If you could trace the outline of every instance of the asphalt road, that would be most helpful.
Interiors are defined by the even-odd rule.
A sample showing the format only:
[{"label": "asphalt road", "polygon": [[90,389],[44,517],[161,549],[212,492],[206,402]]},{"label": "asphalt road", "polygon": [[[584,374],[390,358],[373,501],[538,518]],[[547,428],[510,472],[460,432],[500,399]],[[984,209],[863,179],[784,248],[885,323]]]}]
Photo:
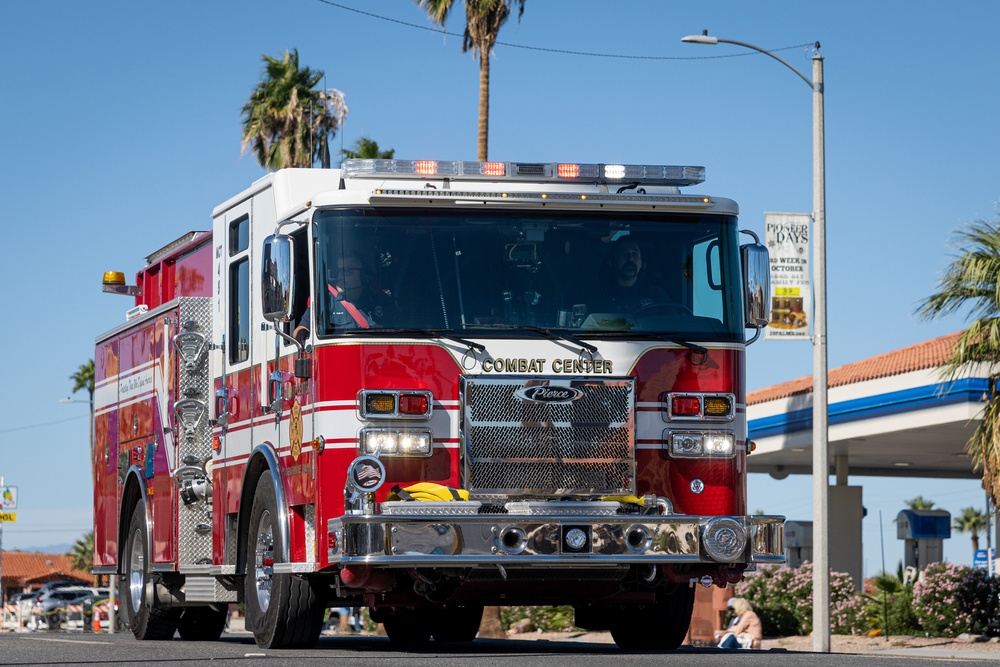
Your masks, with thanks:
[{"label": "asphalt road", "polygon": [[478,640],[465,646],[443,646],[430,643],[425,649],[404,651],[393,647],[386,638],[372,636],[322,637],[314,650],[261,650],[247,634],[224,635],[220,641],[199,643],[179,641],[139,642],[129,635],[52,633],[0,633],[0,665],[180,665],[253,663],[317,665],[398,667],[402,664],[442,667],[508,667],[514,663],[519,667],[625,667],[665,664],[668,660],[671,666],[732,667],[734,663],[759,666],[855,667],[877,661],[880,667],[949,665],[955,667],[955,661],[946,659],[839,654],[815,654],[775,650],[751,652],[684,648],[672,653],[650,652],[622,652],[613,645],[582,642],[516,639],[498,640]]}]

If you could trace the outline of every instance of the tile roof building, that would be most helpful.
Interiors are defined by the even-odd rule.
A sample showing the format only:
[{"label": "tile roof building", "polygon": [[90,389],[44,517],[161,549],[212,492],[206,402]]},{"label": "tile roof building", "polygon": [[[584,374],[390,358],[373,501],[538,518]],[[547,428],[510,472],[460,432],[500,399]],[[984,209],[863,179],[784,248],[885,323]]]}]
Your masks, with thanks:
[{"label": "tile roof building", "polygon": [[59,554],[13,551],[4,551],[0,563],[3,589],[6,595],[39,588],[49,581],[76,579],[85,585],[93,585],[95,581],[94,576],[84,571],[74,569],[67,554]]}]

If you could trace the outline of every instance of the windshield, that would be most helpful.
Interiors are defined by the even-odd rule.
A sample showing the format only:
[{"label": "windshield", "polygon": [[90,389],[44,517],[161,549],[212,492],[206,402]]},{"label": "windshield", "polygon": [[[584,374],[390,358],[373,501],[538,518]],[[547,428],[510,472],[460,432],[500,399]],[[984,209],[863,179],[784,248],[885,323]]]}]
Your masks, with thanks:
[{"label": "windshield", "polygon": [[744,340],[736,219],[731,216],[665,213],[652,215],[616,213],[495,211],[483,212],[464,210],[428,213],[426,209],[354,209],[318,211],[313,220],[314,256],[313,296],[319,304],[316,315],[317,336],[326,337],[348,333],[424,330],[467,336],[511,335],[511,330],[568,331],[579,337],[666,336],[705,340]]}]

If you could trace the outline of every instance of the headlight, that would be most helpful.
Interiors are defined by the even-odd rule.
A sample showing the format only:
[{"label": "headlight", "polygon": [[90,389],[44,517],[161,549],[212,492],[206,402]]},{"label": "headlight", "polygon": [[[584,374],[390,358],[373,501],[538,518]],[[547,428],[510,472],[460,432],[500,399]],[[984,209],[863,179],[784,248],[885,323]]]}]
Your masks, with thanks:
[{"label": "headlight", "polygon": [[378,452],[380,456],[430,456],[432,448],[432,439],[429,431],[371,428],[361,430],[360,437],[360,448],[362,454],[374,454]]},{"label": "headlight", "polygon": [[663,438],[666,443],[671,456],[685,458],[717,457],[728,458],[733,457],[735,450],[735,437],[732,432],[712,431],[665,431]]}]

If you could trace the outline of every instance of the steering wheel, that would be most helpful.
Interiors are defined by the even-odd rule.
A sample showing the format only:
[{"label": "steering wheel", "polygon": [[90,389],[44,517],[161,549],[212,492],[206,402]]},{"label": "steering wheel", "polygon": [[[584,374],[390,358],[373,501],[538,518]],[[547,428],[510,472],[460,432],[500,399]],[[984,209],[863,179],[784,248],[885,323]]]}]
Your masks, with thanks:
[{"label": "steering wheel", "polygon": [[632,316],[636,318],[669,315],[693,316],[693,312],[687,307],[683,305],[675,303],[657,303],[648,306],[642,307],[632,312]]}]

